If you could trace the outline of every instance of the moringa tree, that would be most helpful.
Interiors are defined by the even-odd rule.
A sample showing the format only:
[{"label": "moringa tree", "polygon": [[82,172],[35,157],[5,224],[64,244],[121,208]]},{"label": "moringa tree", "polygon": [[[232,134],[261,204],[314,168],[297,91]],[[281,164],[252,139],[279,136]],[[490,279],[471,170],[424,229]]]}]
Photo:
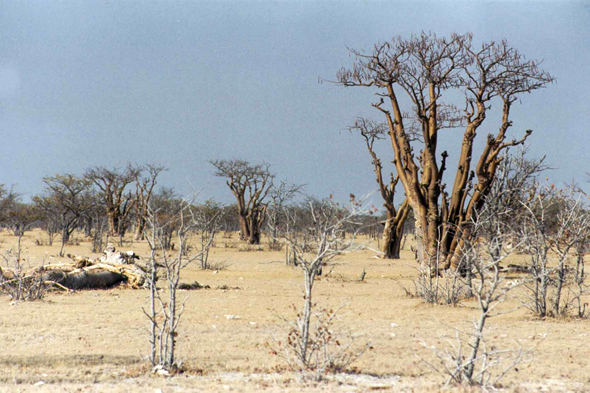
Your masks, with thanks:
[{"label": "moringa tree", "polygon": [[62,242],[59,256],[63,256],[64,248],[74,230],[79,227],[86,212],[90,210],[92,206],[90,199],[87,194],[90,189],[90,181],[71,174],[61,175],[57,174],[55,175],[42,178],[45,185],[44,195],[34,197],[33,200],[38,209],[44,212],[47,219],[54,221],[55,227],[62,233]]},{"label": "moringa tree", "polygon": [[261,227],[264,222],[268,204],[264,202],[273,184],[274,176],[269,169],[269,164],[253,165],[246,161],[233,159],[235,160],[214,160],[209,162],[218,170],[214,174],[219,177],[223,177],[227,179],[226,183],[236,198],[239,217],[240,229],[240,239],[246,241],[250,244],[260,244]]},{"label": "moringa tree", "polygon": [[389,183],[384,181],[382,171],[382,164],[373,147],[376,140],[386,139],[388,133],[387,124],[383,123],[379,123],[369,119],[358,118],[350,128],[350,131],[358,131],[365,140],[368,151],[372,158],[376,180],[379,186],[380,195],[384,201],[385,212],[386,216],[383,229],[381,249],[383,258],[388,259],[399,259],[404,229],[404,224],[409,212],[411,209],[406,198],[397,210],[394,204],[395,189],[400,177],[392,174]]},{"label": "moringa tree", "polygon": [[173,250],[175,246],[172,242],[175,231],[177,234],[181,224],[179,220],[180,212],[183,208],[184,204],[184,200],[179,196],[173,188],[163,187],[151,196],[148,208],[148,214],[152,216],[152,220],[157,220],[158,224],[159,238],[158,242],[163,250]]},{"label": "moringa tree", "polygon": [[[288,203],[292,201],[301,191],[304,187],[304,185],[289,184],[281,180],[280,184],[272,187],[269,193],[270,202],[267,211],[267,217],[266,224],[268,236],[270,239],[269,245],[271,250],[279,251],[282,247],[280,239],[282,232],[289,231],[286,227],[289,227],[292,223],[290,219],[292,217],[288,212]],[[287,262],[289,265],[289,251],[286,249]]]},{"label": "moringa tree", "polygon": [[[528,130],[521,139],[509,139],[507,133],[512,124],[510,112],[515,101],[525,94],[541,88],[554,80],[551,75],[539,68],[539,62],[528,59],[504,40],[500,42],[491,41],[478,46],[472,43],[472,34],[453,34],[449,37],[441,38],[432,33],[423,33],[406,39],[397,37],[388,42],[377,44],[369,53],[351,50],[356,59],[351,68],[342,68],[337,75],[337,83],[346,86],[363,86],[377,89],[378,102],[371,104],[384,116],[393,150],[396,170],[405,191],[408,202],[415,214],[415,224],[419,259],[445,269],[460,262],[464,242],[470,238],[477,210],[481,208],[493,182],[501,157],[500,153],[508,147],[523,143],[532,131]],[[447,151],[439,152],[439,139],[444,128],[465,127],[454,182],[449,190],[443,178],[446,168]],[[497,133],[489,134],[479,158],[474,157],[473,149],[477,132],[488,116],[492,106],[497,104],[502,108]],[[405,111],[401,108],[407,104],[411,110]]]},{"label": "moringa tree", "polygon": [[136,201],[132,193],[127,191],[127,187],[134,182],[138,175],[138,169],[130,166],[123,170],[116,168],[110,169],[100,166],[96,166],[86,170],[84,177],[96,185],[101,192],[108,220],[109,233],[114,236],[122,236],[125,234],[127,222],[126,221]]},{"label": "moringa tree", "polygon": [[154,189],[157,184],[157,179],[161,172],[165,171],[167,169],[161,166],[157,166],[153,164],[148,164],[140,168],[136,166],[131,167],[132,172],[135,176],[136,191],[135,200],[135,218],[136,219],[134,240],[143,240],[149,203]]}]

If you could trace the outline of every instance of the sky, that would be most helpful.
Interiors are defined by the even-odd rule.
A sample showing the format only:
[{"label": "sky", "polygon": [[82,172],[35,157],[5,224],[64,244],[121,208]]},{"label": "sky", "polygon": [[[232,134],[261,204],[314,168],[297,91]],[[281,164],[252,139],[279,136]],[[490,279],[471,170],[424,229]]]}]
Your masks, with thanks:
[{"label": "sky", "polygon": [[[244,159],[254,163],[268,162],[279,180],[306,185],[307,192],[318,197],[364,195],[376,189],[370,158],[360,137],[347,131],[357,116],[380,118],[370,104],[375,101],[374,90],[342,87],[331,82],[339,69],[354,62],[348,48],[368,50],[375,44],[399,35],[405,37],[425,31],[443,35],[472,32],[476,42],[506,39],[529,59],[543,60],[542,67],[556,77],[556,82],[521,99],[513,109],[513,136],[520,136],[526,128],[534,131],[527,144],[531,157],[547,156],[546,161],[553,169],[546,175],[557,184],[574,180],[583,184],[590,167],[590,2],[558,1],[469,1],[407,2],[385,1],[139,1],[104,0],[66,1],[0,1],[0,184],[14,185],[26,201],[43,190],[43,176],[68,173],[81,175],[88,166],[124,167],[128,162],[157,164],[169,168],[161,177],[160,185],[174,188],[181,196],[198,192],[201,199],[213,197],[228,204],[233,198],[223,179],[215,177],[209,159]],[[451,130],[440,143],[456,157],[461,130]],[[377,149],[385,164],[393,158],[390,146],[384,143]],[[478,138],[498,128],[492,115]]]}]

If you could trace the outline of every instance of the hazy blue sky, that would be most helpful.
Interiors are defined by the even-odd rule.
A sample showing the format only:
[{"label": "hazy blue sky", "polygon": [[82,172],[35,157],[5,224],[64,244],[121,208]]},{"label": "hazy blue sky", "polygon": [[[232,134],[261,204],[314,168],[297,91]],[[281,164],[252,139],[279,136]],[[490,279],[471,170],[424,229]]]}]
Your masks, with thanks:
[{"label": "hazy blue sky", "polygon": [[[170,168],[160,182],[184,194],[200,190],[203,198],[212,196],[229,203],[231,195],[222,180],[214,177],[208,159],[235,158],[270,162],[279,179],[308,184],[307,191],[317,196],[363,194],[375,188],[370,161],[361,140],[345,131],[357,116],[379,116],[370,106],[373,92],[317,82],[319,78],[332,79],[340,67],[352,64],[347,47],[362,49],[394,36],[431,31],[441,34],[474,32],[476,42],[505,38],[529,58],[544,59],[543,67],[554,75],[558,82],[523,99],[513,112],[515,136],[531,127],[534,131],[529,144],[533,156],[547,155],[549,164],[557,168],[548,175],[556,181],[583,180],[590,166],[590,8],[587,2],[551,1],[449,2],[393,2],[379,1],[317,2],[177,1],[5,1],[0,1],[0,183],[17,185],[18,190],[29,197],[43,190],[42,177],[58,173],[80,173],[92,165],[124,166],[126,162],[153,162]],[[380,151],[387,160],[392,157],[386,143]],[[451,141],[461,130],[448,133]]]}]

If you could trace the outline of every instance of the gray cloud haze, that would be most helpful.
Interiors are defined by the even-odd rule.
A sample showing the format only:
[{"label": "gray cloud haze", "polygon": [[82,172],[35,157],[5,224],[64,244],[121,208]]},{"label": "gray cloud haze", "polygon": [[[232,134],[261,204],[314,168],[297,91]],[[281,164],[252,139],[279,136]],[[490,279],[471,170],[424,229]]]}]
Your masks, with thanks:
[{"label": "gray cloud haze", "polygon": [[[332,80],[339,68],[353,63],[347,48],[366,49],[393,36],[432,31],[438,34],[473,32],[478,42],[505,38],[529,58],[544,59],[543,68],[555,75],[557,82],[522,99],[522,104],[514,107],[514,135],[530,128],[535,130],[529,144],[532,156],[548,155],[547,162],[555,169],[548,175],[557,182],[584,179],[590,165],[588,158],[590,142],[590,9],[586,2],[386,2],[364,1],[338,2],[267,2],[127,1],[0,1],[0,129],[2,152],[0,159],[0,183],[13,184],[27,197],[42,191],[41,177],[58,173],[80,173],[91,165],[123,166],[129,161],[140,163],[153,162],[170,168],[160,182],[185,194],[195,190],[229,203],[231,196],[222,180],[214,177],[208,159],[237,158],[270,163],[280,179],[308,184],[307,191],[317,196],[363,194],[375,188],[370,161],[361,140],[345,131],[357,116],[379,116],[369,105],[374,98],[371,91],[340,87],[320,79]],[[380,149],[382,157],[392,157],[386,142]],[[449,147],[462,131],[449,131]]]}]

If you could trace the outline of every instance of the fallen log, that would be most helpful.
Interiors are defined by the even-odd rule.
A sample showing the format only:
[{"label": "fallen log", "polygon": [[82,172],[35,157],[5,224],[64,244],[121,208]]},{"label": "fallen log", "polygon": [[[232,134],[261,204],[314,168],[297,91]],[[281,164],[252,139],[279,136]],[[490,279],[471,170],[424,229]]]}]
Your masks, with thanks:
[{"label": "fallen log", "polygon": [[70,289],[101,289],[108,288],[123,282],[130,288],[136,289],[142,288],[145,282],[146,272],[143,268],[137,265],[119,265],[103,263],[96,263],[83,267],[76,268],[76,264],[68,266],[63,264],[55,265],[45,265],[40,270],[44,275],[44,280],[56,282]]},{"label": "fallen log", "polygon": [[62,289],[66,288],[71,290],[90,289],[106,289],[124,283],[130,288],[136,289],[144,287],[148,273],[147,269],[134,262],[140,257],[131,251],[124,253],[115,252],[114,245],[110,244],[105,251],[106,256],[93,260],[86,257],[81,257],[67,254],[73,263],[59,263],[45,265],[31,269],[26,272],[19,272],[8,269],[0,270],[0,282],[4,285],[12,285],[13,281],[25,278],[36,279],[45,284],[55,284]]},{"label": "fallen log", "polygon": [[89,272],[85,271],[72,274],[69,274],[62,271],[52,271],[43,277],[44,281],[48,281],[56,283],[66,288],[74,290],[89,289],[107,289],[127,280],[127,278],[122,274],[110,271]]}]

